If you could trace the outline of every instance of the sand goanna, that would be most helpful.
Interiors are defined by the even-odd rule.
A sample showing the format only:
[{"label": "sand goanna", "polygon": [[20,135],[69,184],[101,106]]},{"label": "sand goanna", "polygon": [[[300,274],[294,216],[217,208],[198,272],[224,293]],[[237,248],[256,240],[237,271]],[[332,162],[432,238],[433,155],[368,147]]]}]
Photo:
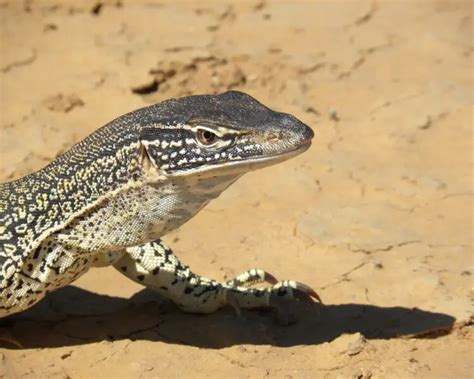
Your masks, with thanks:
[{"label": "sand goanna", "polygon": [[[69,284],[93,267],[112,265],[130,279],[156,291],[175,302],[184,312],[209,313],[228,304],[237,310],[267,307],[281,310],[294,300],[320,300],[316,292],[306,285],[292,280],[277,282],[274,276],[260,269],[251,269],[226,282],[220,282],[197,275],[181,262],[160,238],[183,224],[246,172],[277,163],[302,153],[310,146],[314,134],[310,128],[291,115],[273,111],[244,93],[233,91],[217,95],[201,95],[169,100],[124,115],[104,126],[39,171],[15,181],[0,185],[0,317],[23,311],[39,301],[48,293]],[[258,289],[252,285],[268,281],[269,287]]]}]

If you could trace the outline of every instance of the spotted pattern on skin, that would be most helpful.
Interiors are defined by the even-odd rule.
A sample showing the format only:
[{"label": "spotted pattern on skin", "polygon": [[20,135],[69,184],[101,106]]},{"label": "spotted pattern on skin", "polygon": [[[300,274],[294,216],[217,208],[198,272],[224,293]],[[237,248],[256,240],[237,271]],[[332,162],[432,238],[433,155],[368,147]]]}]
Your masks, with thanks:
[{"label": "spotted pattern on skin", "polygon": [[[183,265],[159,239],[191,218],[247,171],[284,160],[306,149],[312,137],[312,130],[292,116],[272,111],[244,93],[229,92],[221,95],[193,96],[167,101],[126,114],[101,128],[41,170],[18,180],[0,185],[0,318],[27,309],[51,291],[69,284],[93,267],[112,265],[131,279],[165,293],[184,309],[206,313],[228,303],[236,307],[252,307],[268,305],[275,293],[283,297],[291,294],[296,282],[286,282],[263,291],[245,287],[261,280],[262,270],[247,271],[230,283],[221,283],[196,275]],[[198,136],[203,130],[215,137],[207,146]]]}]

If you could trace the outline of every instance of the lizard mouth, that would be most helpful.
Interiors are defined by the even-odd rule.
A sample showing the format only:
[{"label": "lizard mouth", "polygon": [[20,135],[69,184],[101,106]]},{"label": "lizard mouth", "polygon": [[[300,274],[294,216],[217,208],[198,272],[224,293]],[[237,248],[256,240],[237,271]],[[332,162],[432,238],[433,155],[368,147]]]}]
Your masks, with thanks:
[{"label": "lizard mouth", "polygon": [[[240,174],[276,164],[296,156],[308,150],[311,145],[311,139],[309,139],[304,141],[299,145],[293,149],[284,151],[276,152],[273,154],[265,156],[257,156],[253,158],[249,157],[218,163],[197,167],[195,171],[196,174],[204,174],[208,173],[211,175],[215,175],[221,172],[226,174]],[[184,176],[189,175],[189,172],[176,172],[172,175],[179,176]]]},{"label": "lizard mouth", "polygon": [[260,162],[261,161],[270,161],[274,159],[280,160],[281,159],[285,160],[293,157],[302,153],[307,150],[311,146],[312,142],[311,140],[306,140],[296,147],[292,149],[280,152],[276,152],[275,154],[269,154],[268,156],[264,157],[257,157],[254,159],[249,159],[249,162],[256,161]]},{"label": "lizard mouth", "polygon": [[[267,157],[257,157],[254,159],[249,159],[247,162],[251,165],[255,164],[257,166],[256,169],[262,167],[275,164],[286,160],[296,156],[308,150],[312,143],[312,140],[306,140],[300,145],[293,149],[266,156]],[[236,162],[242,162],[241,160]],[[245,160],[243,163],[246,164]]]}]

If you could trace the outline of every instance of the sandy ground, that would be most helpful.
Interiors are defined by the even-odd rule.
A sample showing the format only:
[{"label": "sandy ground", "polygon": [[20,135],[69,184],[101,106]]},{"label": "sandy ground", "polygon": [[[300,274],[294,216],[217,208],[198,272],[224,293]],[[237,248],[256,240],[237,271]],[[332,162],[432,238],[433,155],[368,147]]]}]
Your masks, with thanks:
[{"label": "sandy ground", "polygon": [[473,192],[473,11],[471,2],[396,1],[384,2],[355,1],[195,2],[112,1],[84,2],[0,0],[1,27],[0,92],[0,181],[9,181],[38,169],[103,124],[128,111],[172,97],[237,89],[250,93],[270,107],[292,113],[314,128],[317,137],[311,149],[300,157],[271,168],[246,175],[194,219],[166,238],[180,258],[198,272],[217,279],[228,278],[250,267],[264,268],[280,278],[296,279],[315,287],[326,302],[318,318],[304,304],[294,307],[300,321],[288,327],[278,326],[269,312],[247,312],[242,321],[229,308],[209,316],[188,315],[109,268],[94,269],[71,286],[53,294],[33,309],[9,319],[6,327],[23,343],[26,349],[0,348],[0,377],[282,377],[470,377],[474,373],[472,196]]}]

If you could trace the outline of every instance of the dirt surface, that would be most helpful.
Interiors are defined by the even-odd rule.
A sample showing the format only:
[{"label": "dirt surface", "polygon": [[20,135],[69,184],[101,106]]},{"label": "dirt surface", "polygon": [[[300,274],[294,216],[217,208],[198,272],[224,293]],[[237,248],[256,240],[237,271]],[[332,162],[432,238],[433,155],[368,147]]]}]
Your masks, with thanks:
[{"label": "dirt surface", "polygon": [[246,175],[186,225],[166,238],[180,258],[197,272],[221,280],[251,267],[262,267],[280,278],[296,279],[315,287],[326,303],[318,316],[304,305],[294,307],[300,321],[287,327],[276,325],[270,312],[248,312],[239,320],[230,308],[208,316],[183,314],[167,301],[129,281],[112,268],[94,269],[71,286],[52,294],[32,310],[8,319],[3,327],[23,343],[25,349],[0,348],[0,377],[280,377],[468,377],[473,375],[473,234],[472,230],[473,160],[473,3],[456,1],[332,2],[328,1],[228,2],[103,1],[99,2],[29,1],[0,1],[1,26],[0,93],[0,181],[9,181],[37,170],[103,124],[128,111],[172,97],[237,89],[250,93],[270,107],[292,113],[314,128],[317,137],[308,153],[282,164]]}]

